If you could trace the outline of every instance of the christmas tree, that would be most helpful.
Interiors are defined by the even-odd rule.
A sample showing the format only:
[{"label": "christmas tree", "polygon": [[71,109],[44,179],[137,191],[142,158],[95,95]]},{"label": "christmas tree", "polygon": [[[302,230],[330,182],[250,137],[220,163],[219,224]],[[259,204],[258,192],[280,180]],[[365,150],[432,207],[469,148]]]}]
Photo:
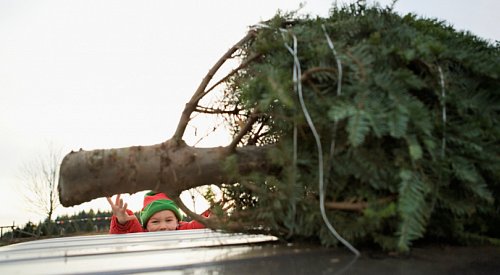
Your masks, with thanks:
[{"label": "christmas tree", "polygon": [[441,240],[498,242],[499,203],[494,198],[498,197],[500,164],[499,158],[500,56],[499,47],[468,33],[458,32],[443,22],[432,19],[423,19],[411,14],[400,16],[388,8],[352,6],[332,9],[330,18],[297,18],[292,15],[280,15],[254,28],[255,36],[241,47],[242,68],[227,79],[224,100],[219,108],[226,110],[240,110],[232,126],[236,135],[241,129],[241,114],[255,123],[242,140],[244,145],[277,144],[271,155],[273,164],[282,168],[276,173],[255,173],[239,177],[238,184],[225,185],[225,196],[234,203],[235,209],[230,218],[249,230],[257,229],[287,237],[319,239],[325,246],[339,242],[327,224],[332,224],[341,236],[354,243],[375,243],[386,249],[407,251],[415,240],[425,237]]}]

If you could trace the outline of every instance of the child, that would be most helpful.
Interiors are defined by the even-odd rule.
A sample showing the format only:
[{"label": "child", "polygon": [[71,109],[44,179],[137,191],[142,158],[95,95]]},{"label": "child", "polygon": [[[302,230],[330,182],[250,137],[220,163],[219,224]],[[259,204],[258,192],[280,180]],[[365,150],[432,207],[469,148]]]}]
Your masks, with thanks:
[{"label": "child", "polygon": [[[127,209],[127,202],[125,204],[118,193],[114,204],[109,196],[107,199],[112,209],[113,214],[110,226],[110,234],[118,234],[142,232],[149,232],[169,230],[201,229],[206,227],[197,221],[186,222],[182,220],[182,215],[177,205],[168,197],[163,193],[149,192],[145,194],[143,208],[140,213],[140,223],[131,210]],[[208,218],[210,212],[207,210],[201,215]]]}]

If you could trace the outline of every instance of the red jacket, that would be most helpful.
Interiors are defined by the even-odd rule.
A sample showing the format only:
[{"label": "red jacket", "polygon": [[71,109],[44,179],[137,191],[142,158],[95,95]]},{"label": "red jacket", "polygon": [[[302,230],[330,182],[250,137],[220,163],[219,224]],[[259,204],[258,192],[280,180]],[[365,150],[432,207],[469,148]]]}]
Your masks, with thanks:
[{"label": "red jacket", "polygon": [[[148,232],[147,229],[143,228],[140,223],[138,219],[131,220],[124,224],[120,224],[117,219],[117,217],[113,214],[111,221],[109,234],[124,234],[129,233]],[[189,222],[181,221],[180,220],[179,225],[176,230],[202,229],[206,227],[197,221],[194,220]],[[210,213],[209,209],[202,214],[203,217],[208,217]],[[134,215],[131,210],[127,209],[127,213],[130,215]]]}]

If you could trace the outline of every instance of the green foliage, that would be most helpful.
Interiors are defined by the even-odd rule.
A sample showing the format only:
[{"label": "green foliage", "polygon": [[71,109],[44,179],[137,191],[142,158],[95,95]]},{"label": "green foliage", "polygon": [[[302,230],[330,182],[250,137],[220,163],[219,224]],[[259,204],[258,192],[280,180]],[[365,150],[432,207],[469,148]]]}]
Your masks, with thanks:
[{"label": "green foliage", "polygon": [[426,186],[417,175],[413,174],[413,172],[408,170],[402,170],[400,173],[401,182],[399,188],[399,197],[398,201],[399,211],[399,215],[401,218],[400,227],[397,233],[399,237],[398,245],[398,249],[402,251],[408,251],[412,240],[422,237],[425,230],[425,225],[427,222],[429,214],[428,205],[426,204],[425,199],[430,190],[426,190]]},{"label": "green foliage", "polygon": [[[234,159],[226,164],[239,184],[225,186],[224,195],[235,203],[231,218],[249,231],[265,231],[287,238],[317,240],[326,245],[336,245],[337,241],[325,226],[319,211],[318,165],[325,167],[326,202],[366,203],[361,211],[347,211],[327,206],[327,215],[340,234],[354,244],[375,243],[387,250],[408,251],[414,241],[424,238],[466,243],[472,240],[485,240],[498,244],[500,215],[498,197],[500,193],[499,113],[500,109],[500,53],[498,45],[492,45],[469,33],[458,32],[438,20],[420,18],[411,14],[400,16],[389,9],[351,5],[340,8],[334,7],[329,18],[295,18],[291,15],[278,15],[267,23],[269,28],[258,28],[256,38],[242,49],[243,59],[256,55],[262,56],[227,81],[226,101],[248,111],[256,109],[263,115],[255,127],[267,127],[267,135],[261,137],[256,144],[277,144],[269,159],[283,169],[272,175],[257,172],[245,177],[237,175]],[[324,163],[319,163],[315,141],[294,89],[292,74],[294,59],[285,46],[293,47],[293,35],[297,40],[297,57],[300,62],[303,99],[321,139]],[[335,45],[336,56],[328,45],[322,24]],[[343,75],[339,78],[337,59],[341,62]],[[293,146],[294,129],[298,137],[298,147]],[[337,94],[338,81],[341,81],[341,93]],[[235,122],[232,129],[239,129]]]}]

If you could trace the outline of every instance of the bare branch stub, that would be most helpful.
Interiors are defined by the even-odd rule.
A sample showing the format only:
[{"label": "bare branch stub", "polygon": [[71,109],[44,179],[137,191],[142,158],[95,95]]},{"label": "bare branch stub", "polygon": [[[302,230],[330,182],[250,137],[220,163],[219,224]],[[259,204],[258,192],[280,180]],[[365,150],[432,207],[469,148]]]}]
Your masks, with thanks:
[{"label": "bare branch stub", "polygon": [[195,111],[199,113],[212,114],[224,114],[237,115],[241,111],[239,108],[235,107],[231,110],[225,110],[217,108],[212,108],[197,106],[195,110]]},{"label": "bare branch stub", "polygon": [[[325,207],[328,209],[341,210],[346,211],[350,211],[361,212],[368,207],[370,203],[365,201],[351,202],[353,201],[341,201],[339,202],[325,202]],[[373,204],[383,204],[388,203],[393,201],[397,198],[394,194],[389,196],[379,199],[374,202],[371,203]]]}]

